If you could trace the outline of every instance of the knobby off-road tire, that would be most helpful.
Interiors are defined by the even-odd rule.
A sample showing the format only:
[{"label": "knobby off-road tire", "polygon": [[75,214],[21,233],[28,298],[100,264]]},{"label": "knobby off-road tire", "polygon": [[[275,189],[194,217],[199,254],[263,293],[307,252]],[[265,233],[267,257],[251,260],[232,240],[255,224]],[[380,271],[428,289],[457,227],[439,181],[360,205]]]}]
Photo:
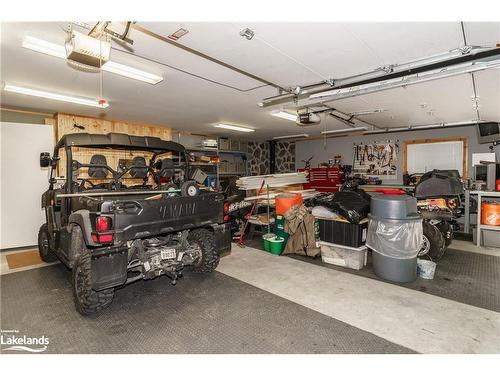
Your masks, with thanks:
[{"label": "knobby off-road tire", "polygon": [[43,261],[48,263],[56,261],[58,258],[50,247],[49,234],[48,229],[48,225],[45,223],[40,227],[38,235],[38,245],[39,253],[40,257]]},{"label": "knobby off-road tire", "polygon": [[443,235],[445,240],[445,246],[448,247],[451,243],[453,239],[454,235],[453,226],[448,222],[444,221],[436,225]]},{"label": "knobby off-road tire", "polygon": [[97,292],[91,288],[91,256],[90,252],[86,251],[80,254],[76,260],[72,272],[72,279],[73,293],[76,310],[83,315],[90,315],[98,312],[111,304],[114,294],[114,289],[112,288]]},{"label": "knobby off-road tire", "polygon": [[429,250],[426,254],[422,254],[419,251],[419,256],[426,258],[430,258],[434,261],[439,260],[443,256],[446,249],[445,240],[444,236],[441,232],[436,226],[424,221],[423,224],[423,231],[424,243],[427,241],[429,245]]},{"label": "knobby off-road tire", "polygon": [[209,273],[215,270],[219,263],[219,256],[215,244],[215,238],[214,234],[210,231],[206,229],[198,229],[191,231],[188,237],[188,242],[197,244],[200,247],[202,255],[198,262],[193,265],[193,272],[198,273]]}]

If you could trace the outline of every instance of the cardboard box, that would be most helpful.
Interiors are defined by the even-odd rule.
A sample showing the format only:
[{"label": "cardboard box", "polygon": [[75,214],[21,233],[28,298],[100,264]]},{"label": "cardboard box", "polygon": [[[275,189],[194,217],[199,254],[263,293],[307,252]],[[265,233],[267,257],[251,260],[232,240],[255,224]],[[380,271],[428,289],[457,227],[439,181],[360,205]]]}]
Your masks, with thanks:
[{"label": "cardboard box", "polygon": [[191,179],[195,180],[198,184],[203,184],[205,181],[207,177],[207,174],[198,168],[194,171],[194,172],[191,177]]},{"label": "cardboard box", "polygon": [[230,140],[230,150],[233,151],[239,151],[240,149],[240,141],[236,140]]},{"label": "cardboard box", "polygon": [[197,156],[197,161],[202,162],[207,162],[207,163],[211,161],[211,157],[209,156],[199,156],[198,158]]},{"label": "cardboard box", "polygon": [[244,173],[246,172],[245,163],[244,161],[239,161],[241,162],[237,162],[236,167],[236,172],[240,173]]},{"label": "cardboard box", "polygon": [[219,164],[219,173],[227,173],[228,171],[228,162],[226,160],[222,160]]},{"label": "cardboard box", "polygon": [[219,141],[219,149],[222,150],[229,150],[230,144],[229,139],[225,138],[220,138]]},{"label": "cardboard box", "polygon": [[238,149],[242,152],[243,152],[247,153],[248,151],[248,142],[244,141],[240,141],[240,149]]},{"label": "cardboard box", "polygon": [[237,167],[236,163],[232,162],[228,162],[227,165],[227,172],[230,173],[236,173],[237,171]]}]

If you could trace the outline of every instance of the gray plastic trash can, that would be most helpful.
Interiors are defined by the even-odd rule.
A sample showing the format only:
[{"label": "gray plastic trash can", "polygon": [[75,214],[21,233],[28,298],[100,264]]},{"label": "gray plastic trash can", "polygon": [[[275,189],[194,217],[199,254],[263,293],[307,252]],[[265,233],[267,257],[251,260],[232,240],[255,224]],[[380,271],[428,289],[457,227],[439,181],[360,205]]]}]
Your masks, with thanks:
[{"label": "gray plastic trash can", "polygon": [[376,275],[383,279],[403,283],[415,281],[417,277],[417,257],[406,259],[399,259],[383,255],[375,251],[372,251],[373,268]]},{"label": "gray plastic trash can", "polygon": [[366,243],[373,251],[373,265],[375,274],[384,279],[397,282],[410,282],[415,280],[417,276],[417,257],[418,251],[421,247],[422,237],[422,220],[417,211],[417,203],[415,198],[406,195],[402,196],[390,195],[379,195],[371,197],[371,211]]}]

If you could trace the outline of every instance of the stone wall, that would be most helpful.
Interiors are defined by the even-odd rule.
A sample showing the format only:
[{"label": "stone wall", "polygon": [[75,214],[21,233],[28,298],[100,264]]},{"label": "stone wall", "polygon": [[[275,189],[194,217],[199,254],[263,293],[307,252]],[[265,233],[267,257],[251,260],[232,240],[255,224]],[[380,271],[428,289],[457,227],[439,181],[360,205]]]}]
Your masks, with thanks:
[{"label": "stone wall", "polygon": [[269,142],[248,142],[248,161],[249,171],[250,175],[258,175],[269,174]]},{"label": "stone wall", "polygon": [[276,160],[275,159],[276,165],[276,173],[282,173],[295,172],[295,142],[276,142],[275,156]]},{"label": "stone wall", "polygon": [[[270,152],[269,147],[269,142],[249,142],[248,147],[248,157],[249,173],[252,175],[270,174],[269,158]],[[295,172],[295,142],[276,142],[276,147],[275,151],[276,157],[276,173],[280,173]]]}]

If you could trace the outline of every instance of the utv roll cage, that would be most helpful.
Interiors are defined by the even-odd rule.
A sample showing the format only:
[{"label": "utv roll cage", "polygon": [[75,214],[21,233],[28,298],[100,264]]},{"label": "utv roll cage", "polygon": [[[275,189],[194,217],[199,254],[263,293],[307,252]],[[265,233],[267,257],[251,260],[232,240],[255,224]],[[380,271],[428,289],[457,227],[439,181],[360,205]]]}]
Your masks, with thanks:
[{"label": "utv roll cage", "polygon": [[[51,166],[49,182],[51,190],[56,181],[54,177],[54,171],[58,161],[60,159],[59,154],[60,150],[64,149],[66,156],[66,180],[72,183],[66,183],[66,193],[73,193],[74,189],[72,171],[76,168],[86,167],[103,168],[111,172],[113,181],[117,181],[128,172],[134,169],[147,169],[155,177],[154,166],[156,158],[163,153],[172,152],[178,155],[179,164],[175,167],[170,167],[169,169],[183,169],[187,178],[189,170],[189,159],[185,147],[178,143],[170,141],[163,140],[157,137],[143,136],[135,136],[119,133],[98,134],[80,133],[64,135],[55,146],[52,159],[48,153],[42,153],[40,157],[40,165],[43,167]],[[138,166],[130,166],[119,172],[104,164],[83,164],[73,160],[72,149],[74,147],[122,150],[145,151],[154,153],[150,161],[150,165]],[[183,157],[184,161],[180,162]]]}]

